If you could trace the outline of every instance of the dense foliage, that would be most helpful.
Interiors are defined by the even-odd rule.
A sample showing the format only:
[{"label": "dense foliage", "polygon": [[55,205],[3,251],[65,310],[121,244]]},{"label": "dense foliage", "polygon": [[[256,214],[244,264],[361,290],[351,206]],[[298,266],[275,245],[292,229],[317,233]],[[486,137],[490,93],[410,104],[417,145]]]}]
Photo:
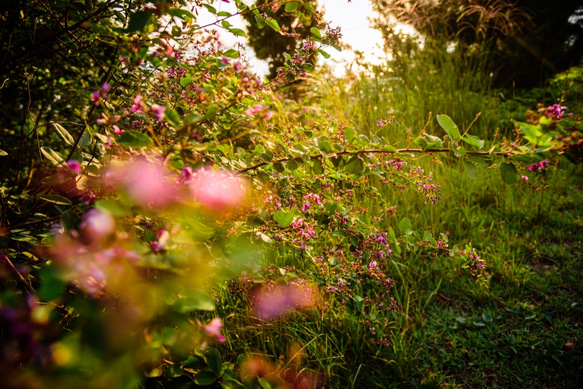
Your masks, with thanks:
[{"label": "dense foliage", "polygon": [[456,44],[456,49],[468,56],[487,56],[491,68],[496,74],[495,81],[498,86],[532,87],[541,85],[554,75],[580,63],[583,50],[583,2],[563,0],[551,3],[547,1],[533,0],[512,1],[508,0],[487,0],[483,1],[461,0],[419,1],[405,0],[372,0],[372,6],[379,13],[378,26],[391,43],[394,29],[387,28],[392,18],[412,26],[424,37],[429,45],[441,45]]},{"label": "dense foliage", "polygon": [[[2,9],[2,62],[0,164],[0,368],[4,387],[24,388],[212,387],[233,388],[386,386],[427,380],[412,372],[408,333],[447,279],[481,302],[496,287],[503,265],[484,256],[496,257],[496,248],[478,239],[466,239],[462,226],[438,222],[449,213],[439,207],[442,200],[467,193],[453,185],[453,174],[509,194],[513,190],[546,193],[549,175],[578,174],[582,156],[581,120],[553,100],[514,122],[502,134],[478,127],[479,112],[452,109],[473,97],[481,103],[473,87],[459,88],[458,81],[444,82],[449,56],[433,62],[440,80],[415,76],[425,59],[420,53],[408,65],[402,62],[338,80],[307,76],[314,53],[339,45],[340,30],[324,23],[312,28],[294,55],[288,55],[272,81],[262,80],[250,70],[239,49],[223,45],[221,34],[247,35],[228,21],[235,15],[251,15],[258,27],[285,34],[296,20],[313,17],[312,1],[279,1],[250,6],[242,1],[32,1],[12,2]],[[431,283],[434,292],[415,298],[412,285],[416,279]],[[420,94],[422,80],[440,85],[439,95]],[[302,89],[290,93],[287,82],[306,76]],[[484,83],[479,68],[468,68],[470,82]],[[283,9],[290,19],[278,19],[263,8]],[[202,10],[216,19],[207,26],[198,22]],[[536,217],[543,218],[547,203],[539,202]],[[427,104],[443,113],[427,118]],[[485,313],[480,322],[485,326],[495,319]],[[575,382],[578,371],[563,382]]]}]

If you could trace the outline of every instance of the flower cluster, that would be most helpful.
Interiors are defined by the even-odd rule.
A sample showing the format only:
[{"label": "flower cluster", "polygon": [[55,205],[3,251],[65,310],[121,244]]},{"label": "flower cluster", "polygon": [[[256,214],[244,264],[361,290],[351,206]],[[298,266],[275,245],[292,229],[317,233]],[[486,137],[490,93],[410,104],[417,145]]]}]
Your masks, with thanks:
[{"label": "flower cluster", "polygon": [[564,117],[568,117],[574,115],[571,113],[565,115],[567,108],[566,106],[562,106],[558,104],[553,104],[555,105],[548,106],[544,112],[546,115],[558,120],[562,119]]}]

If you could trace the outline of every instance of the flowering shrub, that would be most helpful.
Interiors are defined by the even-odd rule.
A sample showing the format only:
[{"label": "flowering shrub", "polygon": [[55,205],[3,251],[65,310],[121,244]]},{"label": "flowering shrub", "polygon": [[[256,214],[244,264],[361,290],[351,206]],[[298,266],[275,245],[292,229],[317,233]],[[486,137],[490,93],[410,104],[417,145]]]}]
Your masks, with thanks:
[{"label": "flowering shrub", "polygon": [[[562,106],[554,106],[532,115],[532,123],[517,123],[521,138],[485,149],[485,141],[460,129],[446,114],[436,117],[445,137],[422,133],[408,147],[398,149],[387,139],[363,134],[343,121],[320,112],[307,102],[292,101],[275,88],[287,80],[304,74],[308,57],[323,46],[338,44],[339,28],[316,33],[282,68],[278,79],[267,83],[249,71],[239,51],[224,47],[218,32],[199,25],[195,14],[203,7],[218,18],[211,26],[244,35],[227,21],[234,13],[253,13],[259,23],[279,31],[279,26],[257,9],[235,0],[236,12],[218,11],[209,1],[196,1],[189,12],[183,2],[123,2],[91,27],[92,37],[107,40],[115,48],[106,67],[94,65],[103,80],[90,86],[79,79],[85,97],[52,114],[46,103],[37,114],[53,131],[39,141],[43,164],[29,169],[19,199],[7,185],[1,189],[10,196],[2,213],[14,217],[0,232],[3,242],[0,278],[5,290],[0,297],[0,327],[2,331],[2,371],[9,387],[42,386],[75,387],[133,387],[147,378],[161,385],[220,385],[224,387],[265,386],[263,379],[276,385],[323,385],[323,374],[304,371],[300,365],[275,366],[267,359],[251,357],[238,363],[229,352],[237,341],[220,306],[222,287],[262,325],[306,312],[322,314],[337,308],[360,316],[374,336],[374,346],[390,345],[389,317],[401,309],[393,294],[393,264],[413,252],[436,261],[457,259],[461,268],[487,288],[487,263],[473,247],[448,249],[446,234],[437,231],[417,233],[408,217],[402,217],[386,193],[409,191],[431,206],[441,199],[441,186],[430,173],[415,164],[414,155],[433,153],[463,160],[468,172],[476,166],[467,156],[484,158],[493,166],[498,164],[504,180],[512,185],[525,159],[530,173],[543,174],[558,154],[580,162],[580,122],[569,117]],[[298,277],[290,259],[299,257],[309,271]],[[98,3],[103,7],[89,12],[91,17],[106,11],[108,3]],[[281,265],[265,264],[264,259],[276,256]],[[50,231],[35,231],[37,225],[50,226]],[[39,125],[25,135],[46,130]],[[18,154],[19,146],[1,154]],[[295,5],[284,8],[293,14]]]}]

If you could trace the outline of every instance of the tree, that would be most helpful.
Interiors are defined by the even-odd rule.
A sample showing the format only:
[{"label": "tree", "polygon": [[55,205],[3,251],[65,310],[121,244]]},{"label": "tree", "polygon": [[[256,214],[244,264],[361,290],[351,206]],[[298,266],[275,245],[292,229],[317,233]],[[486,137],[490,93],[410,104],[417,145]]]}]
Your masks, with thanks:
[{"label": "tree", "polygon": [[[253,49],[257,59],[268,60],[269,64],[270,78],[276,77],[278,68],[282,67],[286,61],[286,54],[292,56],[297,49],[301,48],[302,41],[310,38],[312,28],[320,29],[324,27],[323,14],[317,10],[317,0],[309,0],[285,3],[275,2],[268,0],[257,0],[254,5],[261,10],[263,16],[268,20],[274,20],[281,30],[273,29],[271,24],[257,23],[255,13],[242,14],[247,24],[248,36],[248,43]],[[315,63],[316,55],[310,57],[310,62]]]},{"label": "tree", "polygon": [[496,73],[495,83],[500,86],[507,86],[511,83],[521,87],[531,87],[542,83],[549,77],[579,63],[583,57],[583,1],[573,1],[561,0],[551,3],[539,0],[521,0],[517,1],[503,0],[450,0],[428,1],[398,0],[372,0],[373,7],[380,15],[377,23],[387,38],[391,31],[383,27],[393,18],[400,22],[411,25],[425,37],[430,44],[445,45],[452,42],[457,43],[458,49],[467,52],[478,52],[487,54]]}]

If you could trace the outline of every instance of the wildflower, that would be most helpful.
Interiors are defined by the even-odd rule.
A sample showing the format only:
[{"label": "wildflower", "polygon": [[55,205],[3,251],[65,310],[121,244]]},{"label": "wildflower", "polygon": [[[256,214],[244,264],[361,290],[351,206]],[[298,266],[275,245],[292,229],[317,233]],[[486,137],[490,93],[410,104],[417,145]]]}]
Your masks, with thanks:
[{"label": "wildflower", "polygon": [[81,165],[78,161],[74,160],[68,160],[66,163],[67,165],[74,173],[79,174],[81,171]]},{"label": "wildflower", "polygon": [[123,134],[124,131],[118,127],[118,126],[114,124],[112,127],[114,131],[114,132],[116,135],[120,135]]},{"label": "wildflower", "polygon": [[304,308],[314,305],[316,300],[316,292],[312,287],[306,286],[297,285],[291,285],[279,286],[272,290],[263,290],[256,296],[257,302],[255,309],[258,317],[263,320],[270,320],[287,314],[291,309]]},{"label": "wildflower", "polygon": [[113,183],[122,187],[129,196],[136,204],[145,208],[157,208],[169,205],[177,200],[178,196],[178,189],[165,170],[163,165],[158,163],[154,163],[144,160],[140,160],[121,166],[116,167],[110,170],[109,176]]},{"label": "wildflower", "polygon": [[79,227],[85,241],[89,243],[101,243],[115,232],[115,221],[112,215],[105,211],[100,210],[96,208],[92,208],[82,216],[82,221]]},{"label": "wildflower", "polygon": [[547,106],[546,113],[547,115],[552,117],[558,120],[565,116],[572,116],[573,114],[571,113],[567,115],[565,115],[565,111],[567,110],[567,106],[562,106],[558,104],[555,104],[548,107]]},{"label": "wildflower", "polygon": [[522,181],[526,181],[530,178],[527,176],[523,176],[521,177]]},{"label": "wildflower", "polygon": [[190,190],[197,202],[208,209],[214,211],[221,212],[241,206],[247,195],[249,188],[248,182],[233,173],[223,170],[204,169],[198,171],[196,175],[189,181]]},{"label": "wildflower", "polygon": [[134,112],[139,112],[142,110],[141,106],[142,102],[142,98],[140,94],[138,94],[133,100],[134,105],[130,109]]},{"label": "wildflower", "polygon": [[157,105],[158,104],[154,104],[150,109],[151,114],[155,117],[158,122],[159,120],[159,122],[163,120],[165,115],[165,111],[166,107]]},{"label": "wildflower", "polygon": [[107,93],[111,88],[111,86],[106,82],[105,81],[102,85],[101,90],[102,92]]},{"label": "wildflower", "polygon": [[95,102],[95,105],[99,105],[100,101],[101,95],[98,91],[93,91],[91,95],[91,100]]},{"label": "wildflower", "polygon": [[221,330],[223,326],[221,319],[217,317],[210,321],[207,325],[203,326],[203,329],[208,336],[212,337],[216,337],[219,342],[225,342],[226,338],[221,334]]}]

